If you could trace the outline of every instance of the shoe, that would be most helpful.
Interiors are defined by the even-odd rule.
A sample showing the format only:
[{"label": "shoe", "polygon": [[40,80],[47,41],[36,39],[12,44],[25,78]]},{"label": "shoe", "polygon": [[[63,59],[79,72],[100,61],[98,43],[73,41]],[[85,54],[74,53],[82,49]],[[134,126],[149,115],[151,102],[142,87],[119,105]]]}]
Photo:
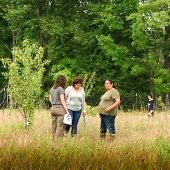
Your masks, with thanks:
[{"label": "shoe", "polygon": [[112,142],[113,142],[114,138],[115,140],[116,134],[110,134],[109,137],[109,141]]},{"label": "shoe", "polygon": [[73,134],[72,132],[71,137],[77,137],[77,134]]},{"label": "shoe", "polygon": [[69,132],[68,131],[64,131],[64,135],[62,136],[67,137]]},{"label": "shoe", "polygon": [[106,137],[106,133],[100,133],[100,139],[104,141],[105,141]]}]

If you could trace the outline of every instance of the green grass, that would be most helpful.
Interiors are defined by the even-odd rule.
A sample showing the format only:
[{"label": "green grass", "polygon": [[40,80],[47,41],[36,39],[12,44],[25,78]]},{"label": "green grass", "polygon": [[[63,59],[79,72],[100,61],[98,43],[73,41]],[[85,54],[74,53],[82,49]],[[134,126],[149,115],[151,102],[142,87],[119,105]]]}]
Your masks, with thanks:
[{"label": "green grass", "polygon": [[[145,119],[145,113],[140,113],[130,114],[120,113],[116,119],[117,135],[115,141],[111,143],[107,141],[103,143],[99,138],[99,116],[94,117],[88,116],[88,122],[87,126],[83,126],[83,119],[80,120],[79,129],[79,135],[75,138],[68,137],[52,142],[50,133],[51,121],[50,113],[47,111],[40,111],[36,113],[35,121],[31,131],[27,132],[22,128],[21,123],[22,118],[16,112],[13,116],[7,111],[1,116],[0,125],[0,129],[3,128],[2,133],[0,133],[0,170],[17,169],[15,170],[21,169],[25,170],[30,169],[40,169],[45,170],[58,169],[91,170],[95,169],[106,170],[154,170],[156,169],[161,170],[168,170],[170,167],[170,138],[169,130],[170,126],[168,123],[170,119],[170,115],[167,113],[157,114],[153,119]],[[4,129],[7,129],[6,133]]]}]

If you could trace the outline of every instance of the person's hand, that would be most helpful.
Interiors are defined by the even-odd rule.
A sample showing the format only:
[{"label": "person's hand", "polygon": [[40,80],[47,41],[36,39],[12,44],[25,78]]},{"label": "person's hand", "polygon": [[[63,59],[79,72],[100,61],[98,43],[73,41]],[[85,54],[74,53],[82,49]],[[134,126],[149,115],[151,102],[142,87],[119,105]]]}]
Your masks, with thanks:
[{"label": "person's hand", "polygon": [[87,112],[82,112],[83,117],[85,117],[87,114]]},{"label": "person's hand", "polygon": [[110,107],[108,107],[104,110],[107,112],[110,112],[111,111]]},{"label": "person's hand", "polygon": [[66,112],[66,113],[69,117],[70,113],[67,111]]}]

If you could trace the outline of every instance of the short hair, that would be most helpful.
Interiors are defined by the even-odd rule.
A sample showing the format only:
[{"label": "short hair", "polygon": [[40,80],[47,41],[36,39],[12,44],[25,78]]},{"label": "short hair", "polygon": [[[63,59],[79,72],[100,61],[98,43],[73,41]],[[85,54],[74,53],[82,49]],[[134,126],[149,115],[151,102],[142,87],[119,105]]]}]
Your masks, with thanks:
[{"label": "short hair", "polygon": [[62,75],[59,75],[56,79],[54,83],[53,88],[55,89],[59,87],[60,87],[64,88],[66,84],[66,77]]},{"label": "short hair", "polygon": [[75,84],[83,84],[83,78],[79,77],[75,77],[77,78],[74,78],[72,82],[72,86],[75,87]]},{"label": "short hair", "polygon": [[104,80],[107,81],[109,81],[111,85],[112,83],[113,87],[114,88],[116,89],[117,88],[115,84],[114,84],[112,80],[108,79]]},{"label": "short hair", "polygon": [[148,97],[149,95],[152,99],[153,97],[153,95],[152,94],[148,94]]}]

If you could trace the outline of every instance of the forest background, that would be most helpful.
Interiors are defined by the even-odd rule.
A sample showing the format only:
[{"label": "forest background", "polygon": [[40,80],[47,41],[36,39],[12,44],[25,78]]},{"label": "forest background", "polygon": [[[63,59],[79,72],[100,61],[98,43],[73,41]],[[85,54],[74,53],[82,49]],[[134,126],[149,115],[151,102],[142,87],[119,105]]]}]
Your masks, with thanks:
[{"label": "forest background", "polygon": [[[12,58],[12,48],[16,46],[20,46],[26,37],[32,43],[38,42],[44,49],[43,61],[48,60],[49,64],[45,66],[45,70],[43,78],[42,105],[46,107],[48,102],[47,95],[57,75],[63,74],[68,78],[68,86],[75,76],[81,76],[85,78],[85,87],[86,91],[91,90],[87,94],[87,103],[95,107],[104,91],[103,84],[105,79],[109,79],[113,80],[121,94],[121,108],[125,110],[128,109],[146,109],[147,94],[153,94],[159,105],[164,109],[160,103],[161,97],[167,109],[170,104],[170,0],[98,0],[17,0],[0,0],[0,59]],[[3,74],[8,71],[0,61],[0,101],[1,107],[6,106],[8,102],[6,92],[8,81]]]}]

